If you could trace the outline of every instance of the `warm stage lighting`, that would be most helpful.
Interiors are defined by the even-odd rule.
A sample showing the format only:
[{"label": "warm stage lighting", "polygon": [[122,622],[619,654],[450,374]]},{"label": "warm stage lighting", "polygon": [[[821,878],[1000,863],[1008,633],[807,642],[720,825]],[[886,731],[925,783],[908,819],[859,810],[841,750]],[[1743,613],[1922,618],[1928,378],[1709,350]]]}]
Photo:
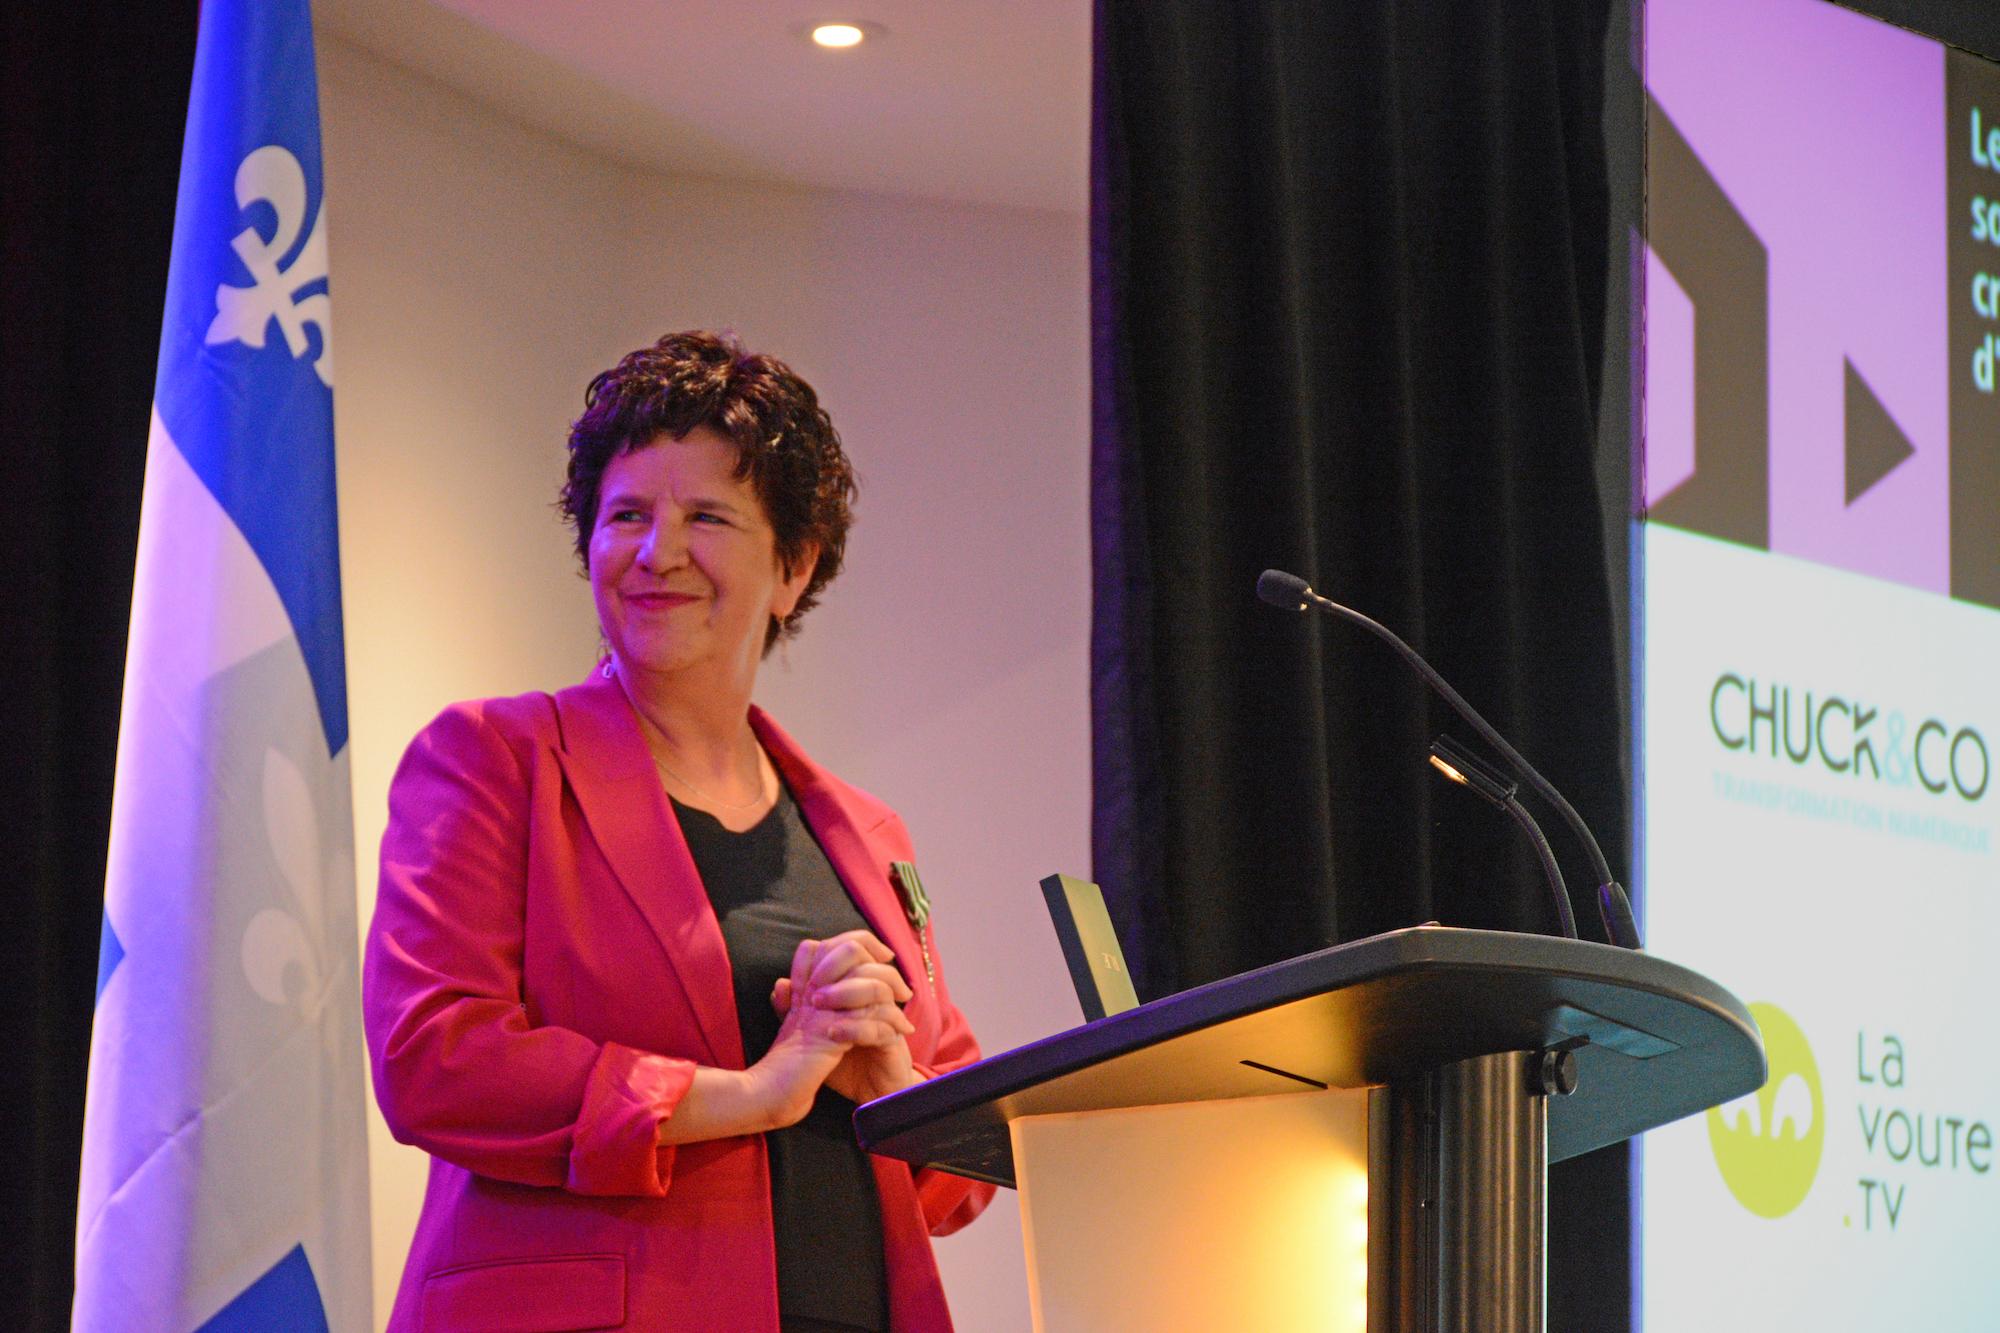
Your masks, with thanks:
[{"label": "warm stage lighting", "polygon": [[827,23],[812,28],[810,35],[814,43],[822,47],[837,49],[850,48],[861,44],[867,35],[861,27],[848,23]]}]

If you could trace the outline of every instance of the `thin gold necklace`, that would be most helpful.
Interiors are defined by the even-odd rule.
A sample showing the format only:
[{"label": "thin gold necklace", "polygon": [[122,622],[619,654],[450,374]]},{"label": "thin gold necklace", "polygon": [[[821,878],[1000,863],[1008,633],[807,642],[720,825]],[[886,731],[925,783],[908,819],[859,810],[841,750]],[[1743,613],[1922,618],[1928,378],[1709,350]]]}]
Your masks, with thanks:
[{"label": "thin gold necklace", "polygon": [[[677,782],[702,801],[728,812],[751,809],[767,799],[762,778],[763,771],[762,753],[760,748],[758,768],[758,792],[749,800],[739,803],[724,802],[716,798],[666,764],[655,748],[649,743],[647,748],[659,772]],[[616,676],[615,660],[608,655],[601,669],[602,676],[608,680]],[[659,731],[627,691],[627,702],[645,723]]]},{"label": "thin gold necklace", "polygon": [[649,746],[654,762],[661,773],[677,782],[704,802],[729,812],[747,810],[760,804],[767,798],[762,778],[763,766],[760,759],[758,766],[758,792],[747,801],[732,804],[714,797],[673,769]]}]

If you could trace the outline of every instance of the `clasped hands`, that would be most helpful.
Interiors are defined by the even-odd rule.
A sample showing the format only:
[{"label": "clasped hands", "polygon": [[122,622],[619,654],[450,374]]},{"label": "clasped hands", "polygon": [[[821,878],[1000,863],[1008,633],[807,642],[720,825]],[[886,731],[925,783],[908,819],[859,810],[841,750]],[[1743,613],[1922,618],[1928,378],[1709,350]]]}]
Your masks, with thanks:
[{"label": "clasped hands", "polygon": [[893,952],[869,931],[856,929],[825,940],[805,940],[795,950],[790,975],[776,982],[770,1000],[783,1021],[771,1049],[754,1069],[768,1077],[781,1123],[794,1123],[805,1115],[822,1084],[858,1104],[921,1082],[913,1067],[905,1038],[916,1030],[900,1008],[912,998],[912,991],[895,965]]}]

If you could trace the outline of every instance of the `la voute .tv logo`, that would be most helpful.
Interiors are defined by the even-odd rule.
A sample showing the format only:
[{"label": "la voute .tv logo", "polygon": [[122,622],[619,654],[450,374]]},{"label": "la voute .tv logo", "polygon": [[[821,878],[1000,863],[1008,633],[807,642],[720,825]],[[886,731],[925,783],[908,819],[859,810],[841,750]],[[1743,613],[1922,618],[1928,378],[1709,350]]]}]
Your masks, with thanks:
[{"label": "la voute .tv logo", "polygon": [[1775,1005],[1760,1003],[1748,1006],[1764,1037],[1770,1075],[1760,1090],[1705,1113],[1710,1142],[1722,1177],[1737,1201],[1756,1216],[1776,1219],[1793,1211],[1805,1200],[1817,1174],[1824,1144],[1824,1103],[1819,1069],[1805,1035],[1789,1015]]}]

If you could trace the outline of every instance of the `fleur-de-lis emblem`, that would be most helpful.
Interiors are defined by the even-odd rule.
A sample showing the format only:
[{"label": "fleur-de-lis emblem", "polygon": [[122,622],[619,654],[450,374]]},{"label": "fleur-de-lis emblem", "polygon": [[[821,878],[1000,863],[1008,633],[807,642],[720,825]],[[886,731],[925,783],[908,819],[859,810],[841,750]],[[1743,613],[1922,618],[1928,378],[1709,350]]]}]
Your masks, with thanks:
[{"label": "fleur-de-lis emblem", "polygon": [[282,146],[266,145],[247,154],[235,176],[234,193],[241,210],[261,200],[273,208],[277,222],[268,240],[248,225],[232,239],[231,246],[252,276],[253,285],[246,288],[220,283],[216,293],[217,313],[204,338],[207,345],[236,341],[253,348],[264,348],[269,324],[275,320],[294,359],[304,356],[310,350],[304,327],[314,324],[320,332],[320,349],[313,366],[322,383],[331,388],[330,299],[325,290],[299,299],[302,289],[327,277],[328,267],[323,206],[315,217],[306,242],[288,268],[279,268],[305,223],[307,196],[305,175],[296,157]]},{"label": "fleur-de-lis emblem", "polygon": [[255,993],[270,1004],[298,1009],[309,1019],[323,999],[327,953],[320,905],[329,893],[343,890],[352,873],[352,863],[339,844],[324,844],[308,780],[291,759],[274,749],[265,751],[262,779],[264,830],[279,876],[290,893],[290,908],[265,907],[251,918],[241,941],[241,961],[246,979]]}]

